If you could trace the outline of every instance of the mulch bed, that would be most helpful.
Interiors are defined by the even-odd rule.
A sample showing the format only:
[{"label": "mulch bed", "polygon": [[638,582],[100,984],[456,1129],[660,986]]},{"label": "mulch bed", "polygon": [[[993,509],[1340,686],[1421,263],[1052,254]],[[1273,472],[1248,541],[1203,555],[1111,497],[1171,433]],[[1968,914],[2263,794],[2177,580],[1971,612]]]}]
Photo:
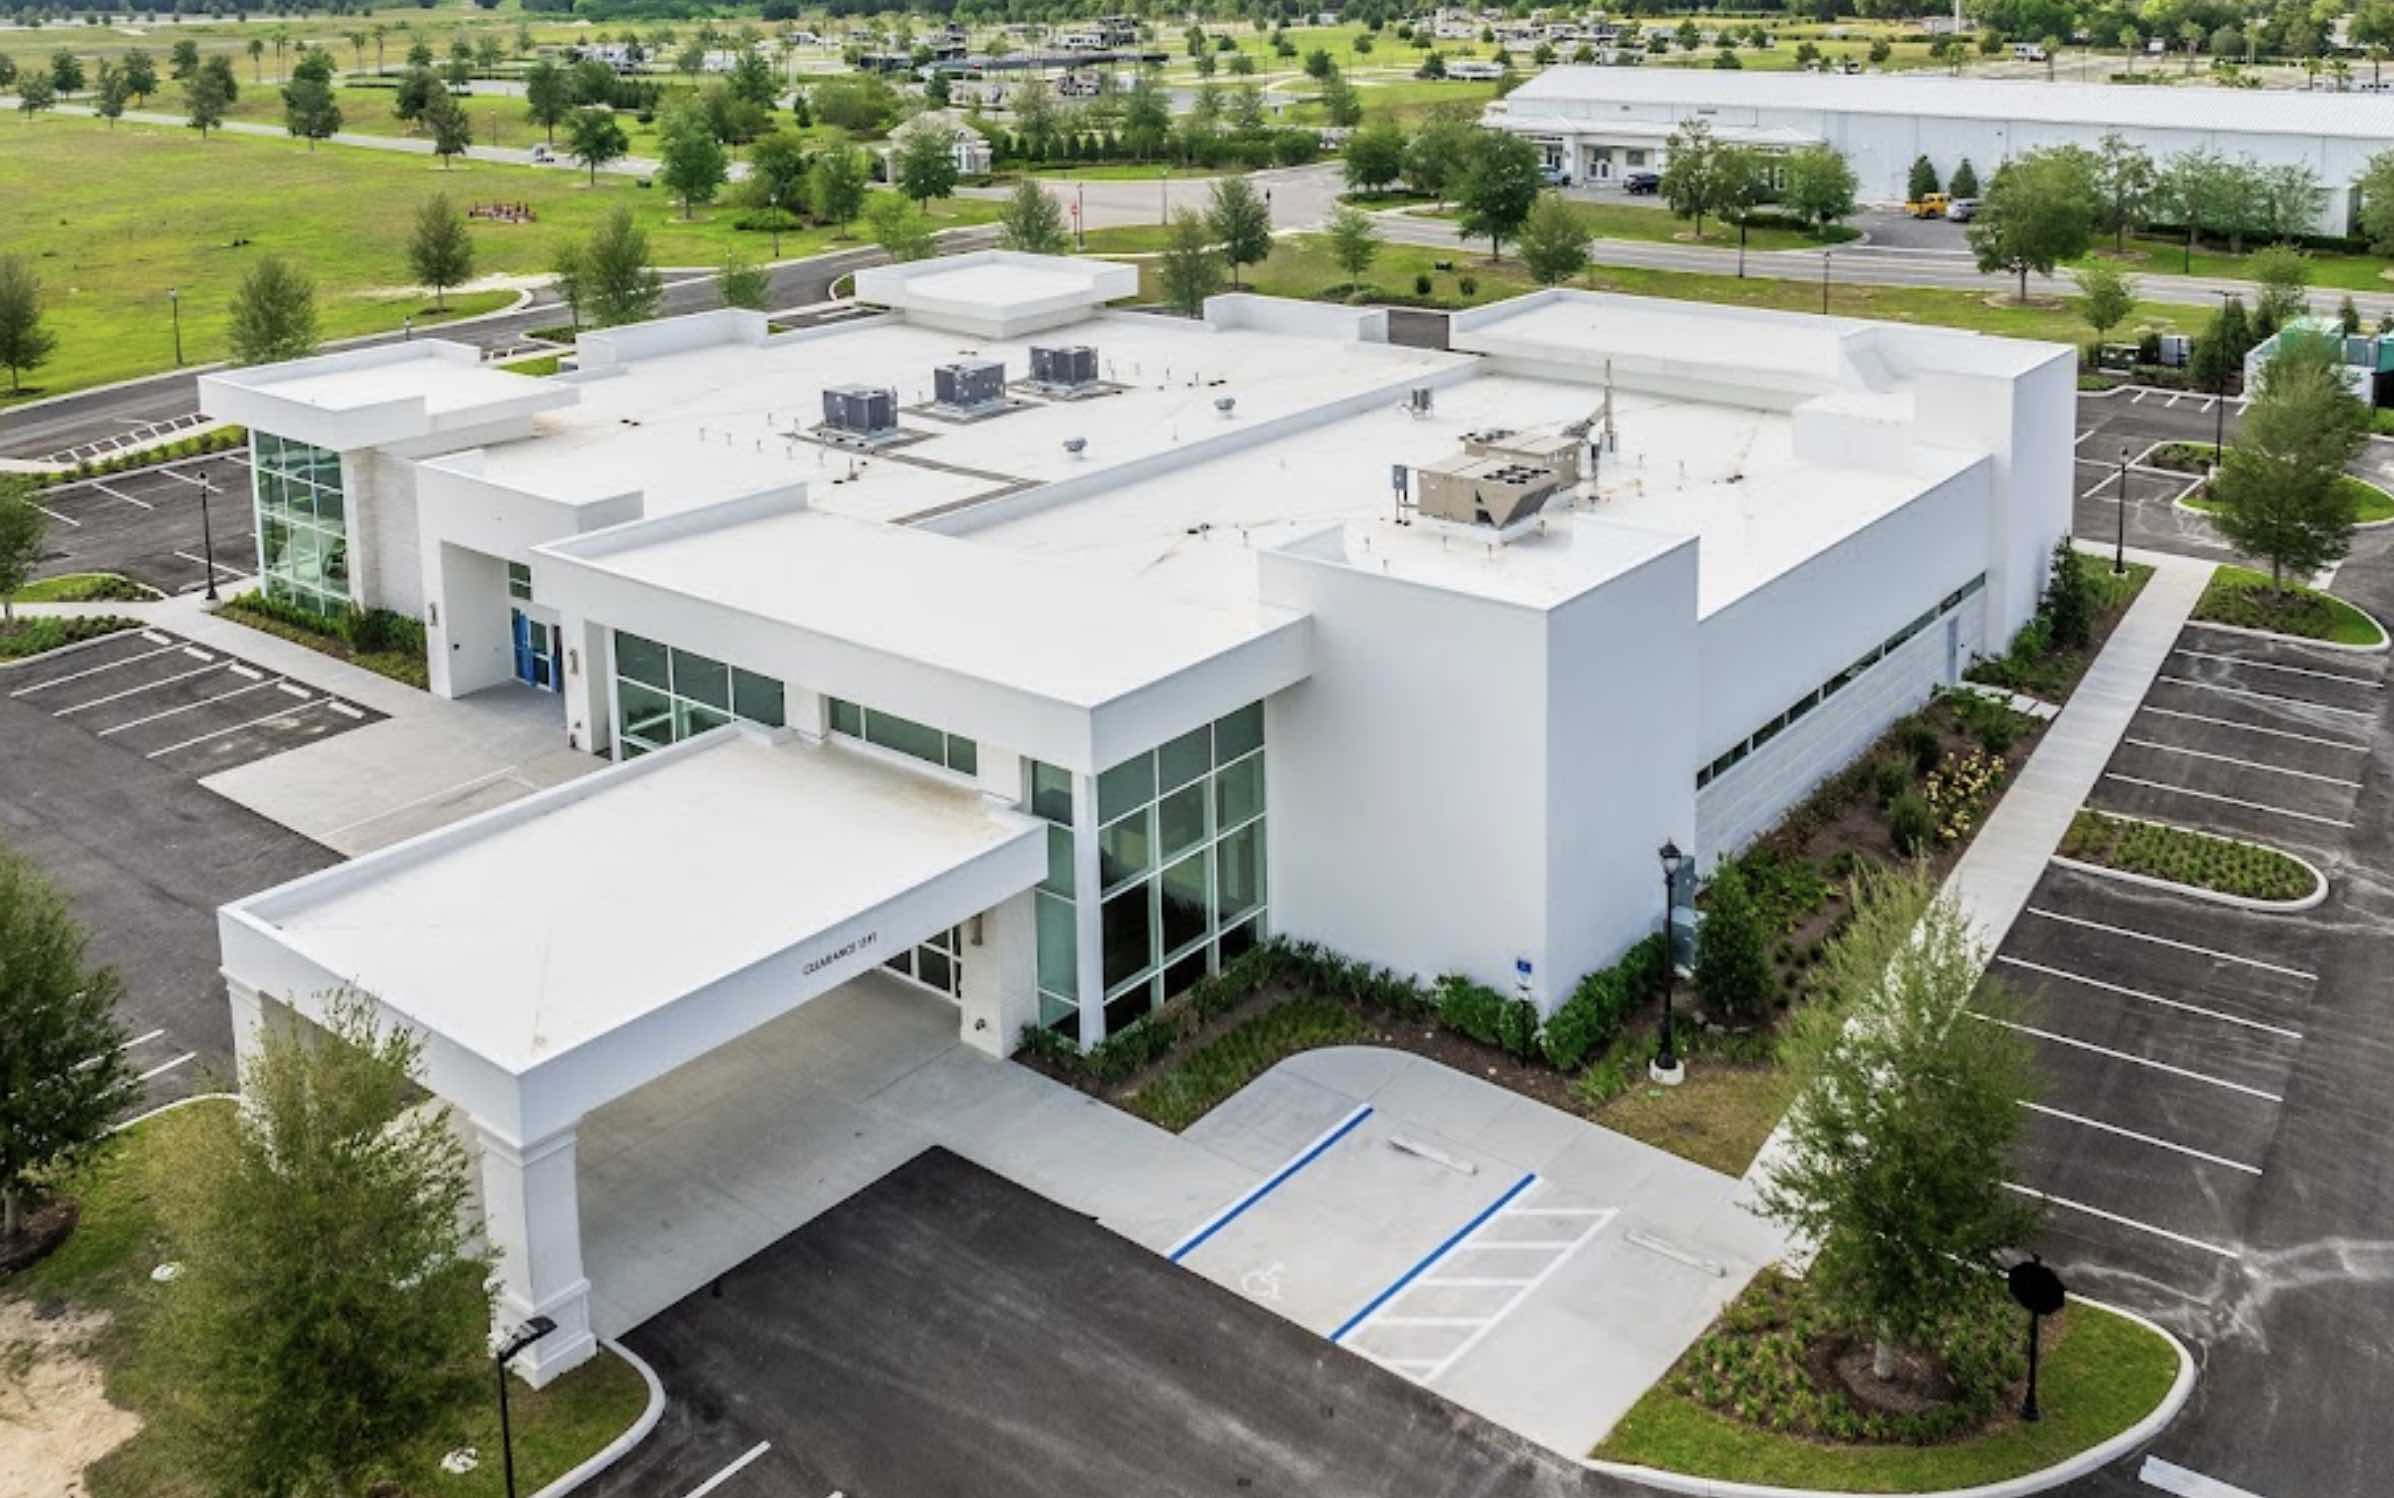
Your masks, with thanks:
[{"label": "mulch bed", "polygon": [[37,1207],[20,1221],[20,1231],[14,1236],[0,1235],[0,1276],[5,1276],[29,1267],[55,1251],[73,1231],[79,1216],[78,1204],[70,1198],[55,1198]]}]

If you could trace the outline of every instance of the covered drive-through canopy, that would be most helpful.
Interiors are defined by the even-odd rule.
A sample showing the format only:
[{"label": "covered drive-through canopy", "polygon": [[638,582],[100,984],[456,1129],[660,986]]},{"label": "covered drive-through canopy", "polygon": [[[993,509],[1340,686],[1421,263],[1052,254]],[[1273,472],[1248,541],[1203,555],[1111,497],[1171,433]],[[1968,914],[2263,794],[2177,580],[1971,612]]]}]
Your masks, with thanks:
[{"label": "covered drive-through canopy", "polygon": [[987,951],[967,960],[963,1023],[967,1038],[994,1050],[1035,1011],[1029,890],[1047,873],[1044,825],[969,784],[914,772],[865,749],[739,723],[225,907],[219,927],[239,1049],[248,1050],[270,1003],[316,1018],[333,995],[352,990],[424,1038],[426,1087],[471,1119],[481,1147],[484,1216],[503,1261],[502,1316],[551,1315],[562,1328],[534,1352],[536,1382],[589,1355],[590,1342],[574,1183],[574,1130],[584,1114],[762,1026],[940,931],[967,925]]}]

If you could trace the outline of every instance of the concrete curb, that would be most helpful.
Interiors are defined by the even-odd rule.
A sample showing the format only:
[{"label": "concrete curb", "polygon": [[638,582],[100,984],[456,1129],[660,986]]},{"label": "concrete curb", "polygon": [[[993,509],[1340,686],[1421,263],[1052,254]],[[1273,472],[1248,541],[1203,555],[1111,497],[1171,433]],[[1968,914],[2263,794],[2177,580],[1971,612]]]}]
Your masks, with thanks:
[{"label": "concrete curb", "polygon": [[[2171,1387],[2152,1411],[2122,1431],[2051,1466],[2017,1477],[1970,1487],[1909,1494],[1909,1498],[2013,1498],[2045,1492],[2091,1474],[2155,1439],[2175,1418],[2190,1397],[2198,1372],[2191,1352],[2175,1335],[2134,1311],[2075,1295],[2070,1299],[2122,1317],[2163,1338],[2177,1355],[2179,1368]],[[1639,1466],[1582,1458],[1582,1466],[1662,1491],[1700,1498],[1868,1498],[1844,1491],[1782,1487],[1697,1477]]]},{"label": "concrete curb", "polygon": [[238,1094],[215,1092],[195,1094],[164,1104],[110,1126],[110,1134],[123,1132],[152,1119],[197,1103],[213,1101],[238,1102]]},{"label": "concrete curb", "polygon": [[2226,893],[2070,858],[2056,853],[2051,860],[2053,865],[2093,876],[2178,894],[2256,913],[2297,913],[2317,907],[2327,895],[2327,881],[2323,871],[2296,855],[2274,847],[2268,849],[2301,864],[2316,880],[2312,893],[2293,901],[2269,901]]},{"label": "concrete curb", "polygon": [[641,1415],[608,1445],[533,1494],[533,1498],[562,1498],[590,1482],[640,1444],[659,1423],[667,1400],[657,1373],[645,1361],[615,1341],[600,1338],[601,1347],[623,1359],[639,1373],[648,1389],[648,1401]]},{"label": "concrete curb", "polygon": [[2371,645],[2356,645],[2315,639],[2281,632],[2195,619],[2187,621],[2190,626],[2260,639],[2282,641],[2307,647],[2358,654],[2372,654],[2388,652],[2391,643],[2386,626],[2367,610],[2346,600],[2338,598],[2379,628],[2379,640]]}]

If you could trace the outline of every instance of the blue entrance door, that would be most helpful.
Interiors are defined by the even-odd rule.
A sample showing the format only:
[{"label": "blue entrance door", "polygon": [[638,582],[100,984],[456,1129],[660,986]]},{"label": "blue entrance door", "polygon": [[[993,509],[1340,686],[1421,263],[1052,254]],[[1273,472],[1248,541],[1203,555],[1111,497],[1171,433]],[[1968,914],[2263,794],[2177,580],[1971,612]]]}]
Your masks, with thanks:
[{"label": "blue entrance door", "polygon": [[528,617],[521,610],[511,610],[515,674],[518,680],[542,690],[555,691],[559,688],[555,657],[555,633],[551,626]]}]

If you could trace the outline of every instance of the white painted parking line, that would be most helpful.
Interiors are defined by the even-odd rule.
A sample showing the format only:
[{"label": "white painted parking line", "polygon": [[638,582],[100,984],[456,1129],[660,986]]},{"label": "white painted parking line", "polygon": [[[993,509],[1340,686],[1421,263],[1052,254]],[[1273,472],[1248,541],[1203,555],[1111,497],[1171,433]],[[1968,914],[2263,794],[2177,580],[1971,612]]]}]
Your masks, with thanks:
[{"label": "white painted parking line", "polygon": [[2067,914],[2044,907],[2028,906],[2025,913],[2065,924],[2184,951],[2219,961],[2241,964],[2308,982],[2316,982],[2317,974],[2306,970],[2272,963],[2247,956]]},{"label": "white painted parking line", "polygon": [[2018,1106],[2039,1114],[2198,1159],[2258,1177],[2263,1174],[2261,1168],[2145,1133],[2022,1099]]},{"label": "white painted parking line", "polygon": [[113,1051],[94,1054],[74,1064],[69,1070],[75,1072],[85,1071],[100,1064],[107,1056],[124,1052],[163,1036],[165,1032],[163,1028],[156,1028],[122,1042]]},{"label": "white painted parking line", "polygon": [[2142,402],[2151,391],[2146,387],[2138,387],[2130,397],[2129,404],[2137,404]]},{"label": "white painted parking line", "polygon": [[2355,789],[2360,789],[2360,782],[2224,754],[2131,737],[2122,739],[2126,744],[2159,752],[2188,756],[2233,765],[2243,768]]},{"label": "white painted parking line", "polygon": [[2303,1038],[2300,1032],[2286,1027],[2249,1019],[2205,1006],[2166,997],[2104,980],[2011,956],[1998,954],[1996,961],[2091,988],[2271,1034],[2297,1043]]},{"label": "white painted parking line", "polygon": [[770,1448],[770,1442],[761,1441],[745,1453],[686,1494],[684,1498],[701,1498],[713,1492],[732,1477],[765,1454]]},{"label": "white painted parking line", "polygon": [[96,491],[106,496],[144,510],[155,510],[155,505],[124,493],[104,483],[94,481],[91,486]]},{"label": "white painted parking line", "polygon": [[2240,1261],[2242,1255],[2236,1249],[2212,1243],[2103,1209],[2034,1189],[2018,1183],[2005,1182],[2006,1189],[2027,1197],[2149,1234],[2234,1261]]},{"label": "white painted parking line", "polygon": [[2282,1096],[2264,1090],[2120,1050],[2018,1023],[1999,1019],[1972,1010],[1965,1012],[1982,1021],[2029,1036],[2247,1095],[2275,1104],[2282,1103]]},{"label": "white painted parking line", "polygon": [[2350,820],[2308,813],[2258,802],[2106,771],[2104,779],[2226,805],[2233,805],[2323,825],[2345,828],[2353,826]]},{"label": "white painted parking line", "polygon": [[331,710],[338,715],[354,720],[362,720],[365,715],[363,710],[334,699],[328,704]]},{"label": "white painted parking line", "polygon": [[2374,721],[2376,713],[2369,710],[2340,707],[2278,693],[2264,692],[2199,681],[2194,679],[2164,674],[2156,677],[2158,682],[2249,699],[2289,705],[2296,707]]},{"label": "white painted parking line", "polygon": [[309,695],[309,688],[287,681],[278,682],[278,689],[288,695],[296,697],[305,697]]},{"label": "white painted parking line", "polygon": [[75,528],[82,528],[82,522],[70,516],[40,504],[36,503],[33,507],[50,518]]},{"label": "white painted parking line", "polygon": [[[180,647],[180,642],[170,642],[155,650],[141,652],[77,672],[45,680],[12,692],[11,697],[22,697],[45,689],[88,677],[172,652]],[[145,634],[144,638],[156,638]]]},{"label": "white painted parking line", "polygon": [[2199,659],[2223,661],[2236,665],[2307,677],[2347,682],[2378,690],[2383,690],[2383,682],[2374,676],[2345,672],[2328,671],[2310,667],[2290,666],[2228,653],[2207,651],[2178,647],[2174,653]]},{"label": "white painted parking line", "polygon": [[191,703],[163,710],[100,730],[97,737],[106,737],[170,717],[212,705],[259,690],[269,683],[257,680],[248,685],[210,696]]},{"label": "white painted parking line", "polygon": [[174,674],[156,681],[125,689],[59,709],[52,716],[62,718],[164,686],[223,670],[226,663],[216,660],[210,664]]},{"label": "white painted parking line", "polygon": [[145,758],[154,759],[246,729],[292,718],[327,699],[318,700],[195,737],[148,753]]},{"label": "white painted parking line", "polygon": [[[211,565],[205,556],[177,549],[172,554],[179,558],[189,561],[204,568]],[[224,578],[239,577],[239,573],[221,563],[215,563],[214,568],[217,575]]]},{"label": "white painted parking line", "polygon": [[162,468],[157,470],[161,475],[181,481],[196,487],[203,487],[203,479],[195,479],[172,468]]},{"label": "white painted parking line", "polygon": [[136,1080],[142,1082],[146,1082],[173,1070],[195,1059],[196,1053],[185,1053],[168,1062],[140,1073]]},{"label": "white painted parking line", "polygon": [[2208,715],[2146,705],[2141,710],[2155,715],[2219,726],[2352,752],[2366,754],[2371,746],[2364,742],[2360,743],[2242,722]]},{"label": "white painted parking line", "polygon": [[2142,1483],[2185,1498],[2260,1498],[2260,1495],[2179,1466],[2148,1453],[2138,1474]]}]

